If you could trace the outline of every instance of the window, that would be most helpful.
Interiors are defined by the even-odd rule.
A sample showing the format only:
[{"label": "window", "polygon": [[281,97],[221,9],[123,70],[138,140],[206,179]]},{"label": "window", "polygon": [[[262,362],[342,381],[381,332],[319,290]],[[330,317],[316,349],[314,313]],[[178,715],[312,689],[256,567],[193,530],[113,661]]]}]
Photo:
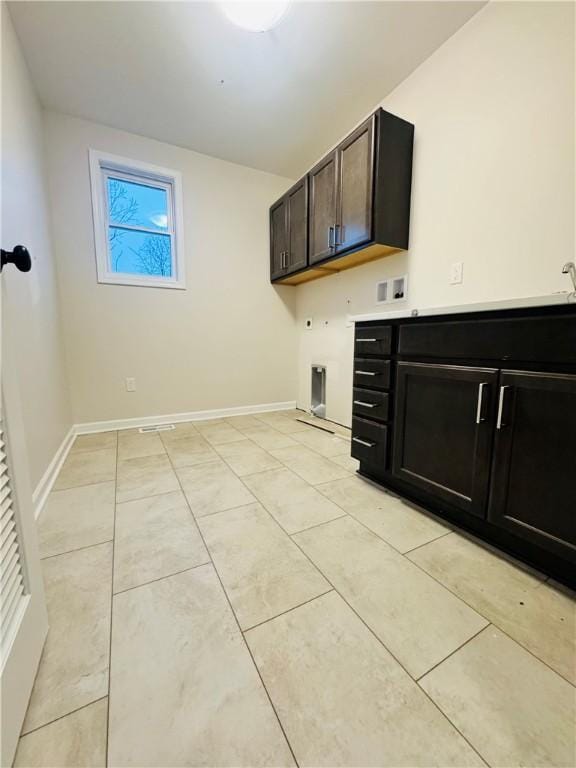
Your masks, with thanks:
[{"label": "window", "polygon": [[179,173],[90,150],[90,164],[98,282],[185,289],[182,232],[181,178]]}]

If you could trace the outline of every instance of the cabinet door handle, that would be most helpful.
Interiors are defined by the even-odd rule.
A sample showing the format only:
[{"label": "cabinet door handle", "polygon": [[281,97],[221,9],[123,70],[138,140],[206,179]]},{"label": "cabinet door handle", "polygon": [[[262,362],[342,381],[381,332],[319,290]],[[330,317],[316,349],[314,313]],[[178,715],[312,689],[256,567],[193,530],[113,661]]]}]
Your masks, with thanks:
[{"label": "cabinet door handle", "polygon": [[373,372],[361,370],[355,370],[354,373],[358,375],[372,376],[376,376],[378,374],[375,372]]},{"label": "cabinet door handle", "polygon": [[356,442],[364,446],[369,448],[373,448],[376,444],[372,442],[369,442],[357,437],[352,437],[352,441]]},{"label": "cabinet door handle", "polygon": [[478,394],[476,414],[476,423],[479,424],[486,420],[482,415],[483,407],[483,397],[484,387],[488,384],[485,382],[480,382],[478,388]]},{"label": "cabinet door handle", "polygon": [[357,405],[364,407],[371,408],[377,407],[378,404],[374,403],[370,403],[358,400],[354,400],[352,404]]},{"label": "cabinet door handle", "polygon": [[496,429],[501,430],[503,426],[507,426],[503,423],[503,418],[504,402],[506,390],[510,389],[509,385],[504,385],[500,387],[497,421]]},{"label": "cabinet door handle", "polygon": [[356,341],[359,342],[369,342],[374,343],[378,341],[378,339],[374,338],[357,338]]},{"label": "cabinet door handle", "polygon": [[334,241],[333,243],[334,237],[333,239],[334,233],[334,228],[335,227],[331,226],[328,229],[328,246],[330,249],[334,248]]},{"label": "cabinet door handle", "polygon": [[338,239],[338,234],[340,229],[340,225],[336,223],[335,228],[335,238],[334,243],[336,248],[337,247],[342,244],[340,243]]}]

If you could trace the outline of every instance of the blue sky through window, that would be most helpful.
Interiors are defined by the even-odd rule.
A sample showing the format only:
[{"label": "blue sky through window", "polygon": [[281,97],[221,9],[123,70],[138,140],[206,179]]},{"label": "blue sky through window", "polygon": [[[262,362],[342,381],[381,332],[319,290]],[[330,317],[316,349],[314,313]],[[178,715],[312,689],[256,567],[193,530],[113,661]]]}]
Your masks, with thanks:
[{"label": "blue sky through window", "polygon": [[[168,196],[165,189],[132,182],[108,176],[108,214],[109,224],[108,231],[111,271],[119,273],[172,277],[171,237],[167,234],[161,234],[168,231]],[[158,232],[144,232],[122,227],[123,224],[129,227],[141,227]]]}]

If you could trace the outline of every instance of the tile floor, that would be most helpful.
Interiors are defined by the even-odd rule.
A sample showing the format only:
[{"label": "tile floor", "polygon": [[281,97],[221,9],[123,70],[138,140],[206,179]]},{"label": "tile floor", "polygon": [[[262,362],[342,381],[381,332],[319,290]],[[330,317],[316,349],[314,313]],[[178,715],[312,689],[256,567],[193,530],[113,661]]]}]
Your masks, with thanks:
[{"label": "tile floor", "polygon": [[173,431],[143,435],[137,430],[77,437],[40,520],[40,541],[51,626],[16,756],[15,766],[323,766],[576,766],[575,698],[576,668],[576,605],[573,594],[355,476],[356,462],[350,458],[347,429],[331,436],[299,422],[303,412],[289,411],[177,425]]}]

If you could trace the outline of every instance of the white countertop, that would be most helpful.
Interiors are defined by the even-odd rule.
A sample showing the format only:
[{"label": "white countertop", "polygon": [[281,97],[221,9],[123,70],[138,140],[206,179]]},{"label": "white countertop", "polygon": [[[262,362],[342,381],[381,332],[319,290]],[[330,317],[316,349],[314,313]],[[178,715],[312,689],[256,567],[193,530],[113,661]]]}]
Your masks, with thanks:
[{"label": "white countertop", "polygon": [[575,293],[559,292],[554,294],[539,296],[525,297],[496,301],[446,306],[419,308],[409,308],[368,313],[348,316],[349,323],[377,320],[386,320],[439,315],[490,311],[508,309],[539,307],[567,304],[576,304],[576,298]]}]

